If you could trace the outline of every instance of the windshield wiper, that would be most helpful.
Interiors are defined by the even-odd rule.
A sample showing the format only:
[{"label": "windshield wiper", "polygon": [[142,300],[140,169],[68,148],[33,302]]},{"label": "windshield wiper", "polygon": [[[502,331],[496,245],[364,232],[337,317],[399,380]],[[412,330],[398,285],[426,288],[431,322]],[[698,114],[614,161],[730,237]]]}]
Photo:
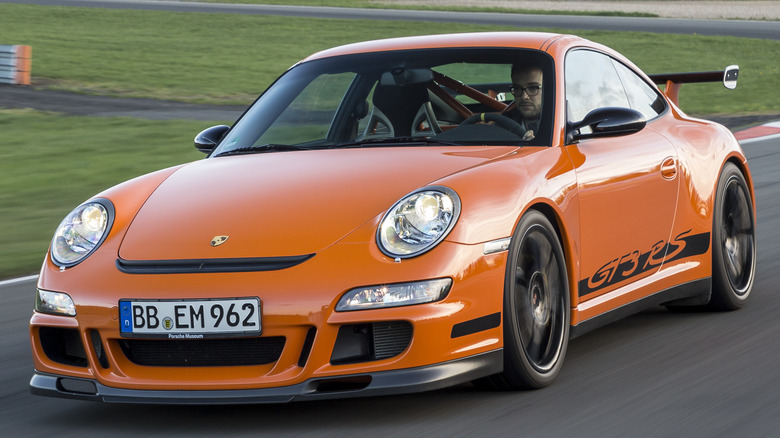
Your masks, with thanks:
[{"label": "windshield wiper", "polygon": [[388,138],[366,139],[348,143],[339,144],[333,147],[339,148],[372,146],[376,145],[393,144],[400,146],[406,146],[410,145],[417,146],[439,145],[452,146],[460,146],[463,144],[447,141],[445,141],[422,137],[392,137]]},{"label": "windshield wiper", "polygon": [[463,144],[420,137],[393,137],[389,138],[370,139],[335,145],[308,146],[300,145],[274,144],[267,144],[258,146],[244,147],[226,151],[219,153],[214,157],[255,154],[269,152],[290,151],[324,149],[329,149],[372,146],[376,145],[393,144],[399,146],[424,146],[433,145],[460,146]]},{"label": "windshield wiper", "polygon": [[304,146],[280,144],[265,144],[265,145],[245,147],[235,149],[222,152],[214,156],[217,157],[228,156],[235,155],[241,155],[262,153],[269,152],[288,151],[307,150],[312,148]]}]

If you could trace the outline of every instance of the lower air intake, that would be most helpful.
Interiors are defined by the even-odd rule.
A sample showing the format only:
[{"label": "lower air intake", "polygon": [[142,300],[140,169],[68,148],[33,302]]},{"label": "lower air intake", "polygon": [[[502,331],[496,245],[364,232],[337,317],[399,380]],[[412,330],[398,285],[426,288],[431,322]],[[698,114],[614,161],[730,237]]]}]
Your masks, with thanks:
[{"label": "lower air intake", "polygon": [[119,341],[122,350],[129,360],[138,365],[164,367],[206,367],[263,365],[273,363],[279,359],[285,344],[285,337],[261,337],[257,338],[183,340],[158,340],[124,339]]},{"label": "lower air intake", "polygon": [[88,363],[83,343],[80,335],[78,329],[71,329],[48,327],[39,327],[39,336],[41,345],[47,357],[51,360],[58,363],[71,366],[86,367]]},{"label": "lower air intake", "polygon": [[404,321],[394,321],[390,322],[373,323],[373,330],[374,356],[377,360],[393,357],[404,351],[409,345],[412,335],[412,325]]},{"label": "lower air intake", "polygon": [[413,331],[412,324],[406,321],[391,321],[360,324],[345,325],[340,327],[330,361],[333,364],[340,364],[372,361],[386,359],[399,355],[407,349],[411,341]]}]

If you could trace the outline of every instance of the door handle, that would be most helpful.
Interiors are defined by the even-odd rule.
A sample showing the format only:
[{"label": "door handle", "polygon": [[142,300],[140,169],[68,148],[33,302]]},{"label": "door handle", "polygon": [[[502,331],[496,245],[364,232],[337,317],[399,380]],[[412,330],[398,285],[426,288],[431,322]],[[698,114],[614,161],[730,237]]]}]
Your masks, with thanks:
[{"label": "door handle", "polygon": [[668,157],[663,160],[661,167],[661,173],[664,178],[669,180],[674,179],[677,173],[677,169],[676,160],[674,157]]}]

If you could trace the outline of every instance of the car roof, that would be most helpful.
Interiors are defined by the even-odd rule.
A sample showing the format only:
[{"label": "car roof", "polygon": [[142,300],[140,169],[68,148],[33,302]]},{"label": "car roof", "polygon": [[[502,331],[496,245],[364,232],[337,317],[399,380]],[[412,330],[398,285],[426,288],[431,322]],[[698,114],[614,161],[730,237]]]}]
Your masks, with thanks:
[{"label": "car roof", "polygon": [[535,32],[483,32],[481,33],[465,33],[432,35],[392,38],[361,42],[340,46],[318,52],[308,57],[304,61],[343,55],[373,52],[422,49],[469,47],[499,47],[526,48],[544,50],[554,42],[562,39],[573,40],[590,44],[587,40],[569,35]]}]

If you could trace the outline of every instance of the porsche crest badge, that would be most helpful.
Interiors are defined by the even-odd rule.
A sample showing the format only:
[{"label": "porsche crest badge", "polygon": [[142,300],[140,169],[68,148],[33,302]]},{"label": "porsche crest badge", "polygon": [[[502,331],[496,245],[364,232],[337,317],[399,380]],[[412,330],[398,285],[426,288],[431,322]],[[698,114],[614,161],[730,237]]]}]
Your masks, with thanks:
[{"label": "porsche crest badge", "polygon": [[212,239],[210,243],[212,247],[216,247],[221,245],[227,241],[229,237],[230,236],[223,235],[221,236],[216,236]]}]

